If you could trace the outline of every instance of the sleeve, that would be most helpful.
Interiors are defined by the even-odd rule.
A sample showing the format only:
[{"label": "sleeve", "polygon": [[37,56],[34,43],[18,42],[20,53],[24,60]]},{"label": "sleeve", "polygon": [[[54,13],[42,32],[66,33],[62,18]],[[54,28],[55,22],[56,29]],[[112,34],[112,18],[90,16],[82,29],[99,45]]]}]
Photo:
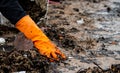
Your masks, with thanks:
[{"label": "sleeve", "polygon": [[0,0],[0,11],[12,24],[16,24],[22,17],[26,15],[26,13],[20,5],[18,1],[19,0]]}]

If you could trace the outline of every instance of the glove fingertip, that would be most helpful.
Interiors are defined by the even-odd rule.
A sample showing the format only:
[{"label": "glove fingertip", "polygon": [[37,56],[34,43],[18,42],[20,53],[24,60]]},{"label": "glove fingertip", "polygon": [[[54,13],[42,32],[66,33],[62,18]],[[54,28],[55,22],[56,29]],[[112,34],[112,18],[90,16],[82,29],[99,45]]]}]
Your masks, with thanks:
[{"label": "glove fingertip", "polygon": [[50,59],[50,62],[54,62],[54,60]]},{"label": "glove fingertip", "polygon": [[53,58],[58,61],[59,61],[58,56],[57,57],[56,53],[52,52],[54,53],[51,53]]}]

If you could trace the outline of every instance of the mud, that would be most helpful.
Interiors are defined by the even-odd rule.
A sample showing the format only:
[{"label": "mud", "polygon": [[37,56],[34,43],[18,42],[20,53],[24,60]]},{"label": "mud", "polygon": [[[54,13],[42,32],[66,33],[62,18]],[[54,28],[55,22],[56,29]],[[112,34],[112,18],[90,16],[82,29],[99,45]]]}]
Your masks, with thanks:
[{"label": "mud", "polygon": [[[117,52],[120,51],[119,42],[119,28],[118,26],[120,22],[119,21],[119,1],[117,0],[77,0],[71,1],[73,0],[67,1],[69,0],[65,0],[60,2],[62,3],[60,4],[52,4],[49,6],[48,15],[48,27],[50,27],[46,33],[51,39],[57,41],[56,43],[63,48],[62,51],[64,51],[68,58],[69,59],[62,64],[62,63],[56,68],[62,73],[75,73],[79,71],[81,72],[78,73],[82,73],[83,72],[79,70],[82,70],[83,68],[84,72],[83,73],[97,73],[95,72],[101,73],[106,71],[106,73],[108,72],[119,73],[119,68],[116,67],[114,67],[118,70],[113,72],[111,66],[115,64],[116,65],[119,67],[120,61],[120,54]],[[91,71],[89,71],[89,66],[90,68]],[[95,70],[94,67],[97,67]],[[50,36],[53,35],[55,36]],[[103,71],[100,70],[102,69]]]}]

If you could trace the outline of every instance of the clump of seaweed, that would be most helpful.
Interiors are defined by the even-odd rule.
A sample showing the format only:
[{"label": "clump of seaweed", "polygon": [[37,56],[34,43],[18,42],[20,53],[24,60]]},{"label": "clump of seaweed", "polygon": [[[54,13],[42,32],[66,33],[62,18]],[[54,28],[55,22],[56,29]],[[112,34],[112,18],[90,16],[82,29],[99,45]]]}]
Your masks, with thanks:
[{"label": "clump of seaweed", "polygon": [[47,72],[49,69],[49,64],[50,64],[47,58],[39,54],[36,50],[32,50],[26,51],[21,50],[17,51],[15,50],[10,52],[0,51],[0,72],[7,73],[15,72],[20,71],[22,71],[31,72],[31,71],[39,73],[47,73]]}]

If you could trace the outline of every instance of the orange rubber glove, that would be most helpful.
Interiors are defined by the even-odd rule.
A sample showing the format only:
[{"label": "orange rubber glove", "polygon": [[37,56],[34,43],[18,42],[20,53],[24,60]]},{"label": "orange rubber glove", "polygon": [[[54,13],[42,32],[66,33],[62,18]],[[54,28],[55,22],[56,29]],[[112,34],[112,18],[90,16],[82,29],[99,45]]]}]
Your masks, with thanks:
[{"label": "orange rubber glove", "polygon": [[23,34],[24,32],[24,34],[27,38],[32,40],[34,44],[34,45],[38,50],[40,54],[46,56],[51,59],[59,61],[57,60],[59,60],[58,56],[60,56],[64,59],[66,59],[66,56],[56,47],[57,46],[53,44],[49,39],[40,29],[30,17],[31,16],[27,15],[25,16],[19,20],[16,24],[16,28],[22,32]]}]

